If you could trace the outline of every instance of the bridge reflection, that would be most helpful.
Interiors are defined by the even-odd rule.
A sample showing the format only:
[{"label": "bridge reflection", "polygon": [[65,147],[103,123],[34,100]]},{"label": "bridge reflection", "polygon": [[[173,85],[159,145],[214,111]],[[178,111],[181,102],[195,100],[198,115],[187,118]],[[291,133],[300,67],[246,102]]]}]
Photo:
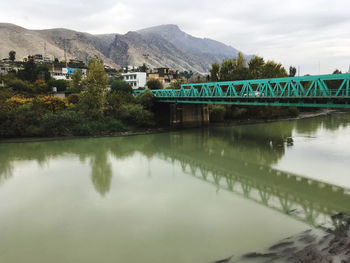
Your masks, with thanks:
[{"label": "bridge reflection", "polygon": [[335,225],[331,217],[339,212],[350,213],[350,191],[347,189],[304,177],[294,174],[281,171],[268,167],[246,162],[242,165],[233,162],[231,168],[218,165],[213,166],[213,163],[203,162],[185,155],[178,153],[171,152],[162,154],[162,158],[172,163],[178,163],[182,168],[183,172],[213,185],[218,189],[223,189],[237,194],[280,212],[319,228],[328,228]]},{"label": "bridge reflection", "polygon": [[[159,158],[173,164],[181,167],[184,173],[210,184],[218,190],[226,190],[314,226],[322,228],[335,227],[342,224],[331,217],[340,212],[350,214],[350,190],[295,174],[277,170],[272,167],[283,157],[287,147],[293,147],[293,129],[309,135],[321,128],[332,130],[349,125],[349,118],[338,116],[318,118],[298,121],[280,122],[250,126],[216,127],[206,129],[130,137],[90,139],[48,142],[44,143],[6,144],[0,145],[0,183],[10,179],[17,161],[26,160],[35,160],[40,166],[52,160],[64,156],[78,157],[81,162],[88,163],[91,168],[90,177],[95,189],[101,196],[105,196],[110,190],[113,174],[112,165],[113,159],[123,159],[131,157],[136,153],[140,153],[148,159]],[[308,126],[302,125],[304,121]]]}]

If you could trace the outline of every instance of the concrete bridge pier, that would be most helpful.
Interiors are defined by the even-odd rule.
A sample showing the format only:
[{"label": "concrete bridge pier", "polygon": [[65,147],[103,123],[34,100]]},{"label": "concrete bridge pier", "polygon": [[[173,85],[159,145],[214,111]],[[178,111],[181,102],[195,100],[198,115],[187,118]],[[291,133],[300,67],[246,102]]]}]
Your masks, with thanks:
[{"label": "concrete bridge pier", "polygon": [[208,125],[210,121],[209,118],[209,108],[208,104],[184,104],[176,103],[170,105],[170,125],[174,127],[175,126],[194,127],[199,126]]}]

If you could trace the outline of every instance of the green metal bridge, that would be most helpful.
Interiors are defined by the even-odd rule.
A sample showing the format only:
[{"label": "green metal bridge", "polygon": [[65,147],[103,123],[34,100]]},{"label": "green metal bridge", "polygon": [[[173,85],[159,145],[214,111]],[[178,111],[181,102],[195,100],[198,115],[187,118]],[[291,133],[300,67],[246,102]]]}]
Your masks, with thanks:
[{"label": "green metal bridge", "polygon": [[[158,102],[169,103],[213,104],[247,105],[262,106],[285,106],[308,107],[322,107],[345,108],[350,108],[350,73],[338,74],[295,77],[247,80],[219,82],[201,83],[183,84],[180,89],[173,89],[151,90]],[[143,92],[138,90],[133,93],[137,95]]]}]

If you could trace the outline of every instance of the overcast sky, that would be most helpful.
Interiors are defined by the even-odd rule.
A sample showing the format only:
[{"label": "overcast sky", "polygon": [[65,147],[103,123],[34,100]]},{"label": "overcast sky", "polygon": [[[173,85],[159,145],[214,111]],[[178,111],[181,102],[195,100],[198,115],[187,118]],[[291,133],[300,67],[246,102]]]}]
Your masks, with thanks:
[{"label": "overcast sky", "polygon": [[301,68],[301,74],[318,74],[320,69],[321,74],[331,73],[337,68],[344,72],[349,71],[350,61],[350,0],[219,0],[174,0],[170,1],[152,0],[83,0],[17,0],[15,1],[2,1],[0,21],[12,23],[31,29],[39,29],[61,27],[92,33],[125,33],[129,31],[162,24],[177,24],[184,31],[194,36],[211,38],[232,46],[248,54],[254,54],[280,62],[288,69],[290,64]]}]

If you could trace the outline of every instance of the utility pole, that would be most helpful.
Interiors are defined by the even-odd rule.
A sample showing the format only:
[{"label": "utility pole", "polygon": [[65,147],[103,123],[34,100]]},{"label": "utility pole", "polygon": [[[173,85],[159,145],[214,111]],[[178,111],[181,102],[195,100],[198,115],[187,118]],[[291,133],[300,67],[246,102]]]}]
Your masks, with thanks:
[{"label": "utility pole", "polygon": [[65,39],[64,42],[64,55],[65,63],[66,69],[68,67],[67,60],[66,49],[67,39]]}]

